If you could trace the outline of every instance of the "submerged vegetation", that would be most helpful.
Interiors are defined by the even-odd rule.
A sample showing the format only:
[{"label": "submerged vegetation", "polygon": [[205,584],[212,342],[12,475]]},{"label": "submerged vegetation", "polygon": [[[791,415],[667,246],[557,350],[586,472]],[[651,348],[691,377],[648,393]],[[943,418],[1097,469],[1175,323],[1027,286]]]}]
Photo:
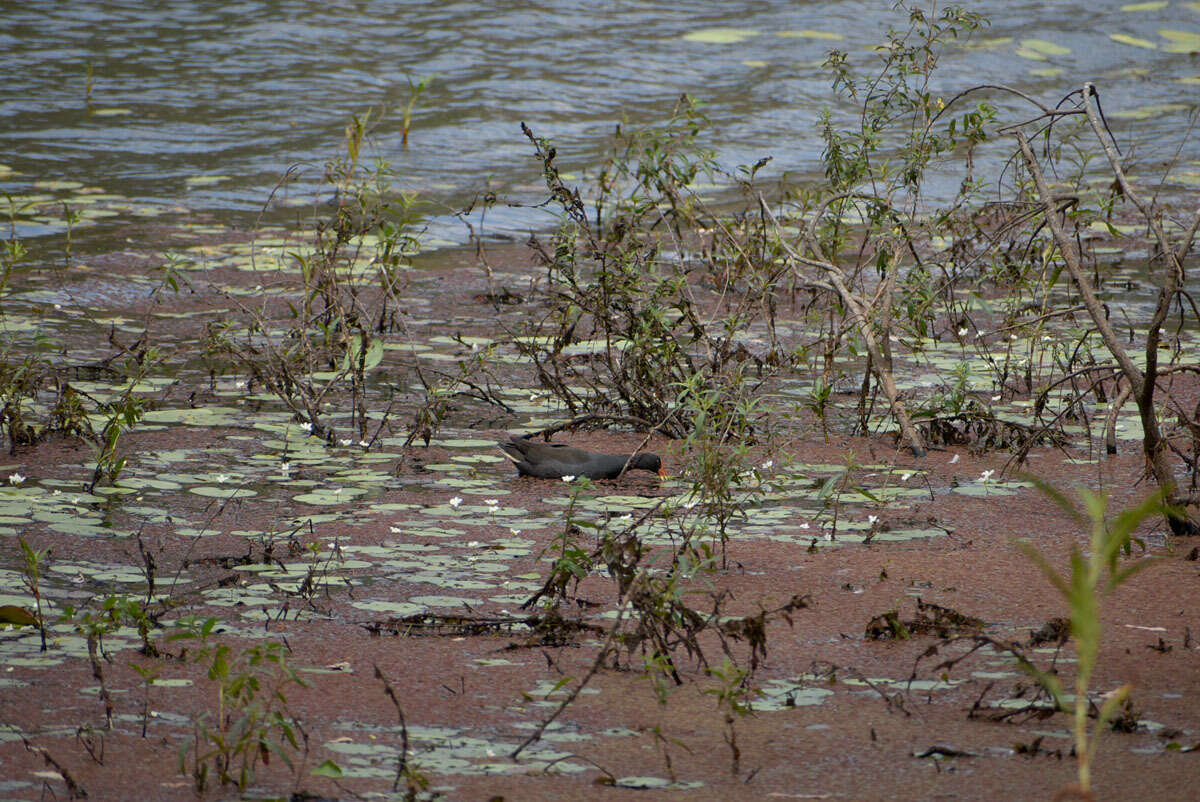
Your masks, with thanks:
[{"label": "submerged vegetation", "polygon": [[[750,719],[854,687],[906,716],[906,693],[951,688],[950,668],[983,654],[1032,677],[1052,705],[1021,704],[1023,714],[1069,714],[1081,794],[1090,793],[1099,732],[1126,706],[1125,725],[1138,727],[1126,684],[1097,705],[1090,694],[1105,645],[1098,601],[1149,563],[1137,528],[1158,514],[1170,529],[1155,545],[1198,533],[1191,495],[1200,479],[1194,307],[1184,279],[1200,209],[1177,217],[1154,186],[1139,182],[1100,108],[1098,87],[1088,83],[1052,104],[994,85],[944,96],[936,79],[939,54],[986,24],[968,11],[910,9],[869,63],[835,50],[826,61],[834,91],[857,113],[822,117],[822,180],[767,183],[766,159],[728,171],[715,161],[704,105],[685,94],[659,127],[617,127],[603,162],[578,180],[551,139],[523,124],[556,226],[531,237],[532,272],[491,261],[487,227],[471,224],[481,293],[460,285],[442,308],[423,295],[438,278],[420,275],[423,204],[370,149],[377,112],[354,116],[297,231],[258,230],[250,241],[169,253],[156,273],[127,279],[144,291],[142,317],[109,315],[106,345],[83,356],[12,314],[0,352],[0,424],[12,460],[59,462],[34,482],[13,468],[0,492],[0,529],[15,538],[1,622],[37,630],[39,659],[87,658],[108,738],[169,731],[180,772],[197,793],[314,782],[386,779],[407,800],[439,794],[434,776],[601,770],[608,785],[690,787],[674,758],[689,748],[669,713],[705,699],[737,782],[752,781]],[[760,678],[774,637],[823,603],[802,573],[755,597],[745,542],[785,546],[797,562],[826,548],[945,537],[953,529],[916,510],[916,499],[1006,497],[1033,484],[1003,475],[1030,464],[1036,448],[1115,453],[1137,440],[1157,493],[1108,521],[1105,495],[1082,492],[1085,513],[1049,490],[1066,512],[1092,528],[1087,549],[1022,545],[1069,606],[1069,620],[1047,638],[1075,646],[1075,695],[1017,644],[974,617],[918,599],[918,619],[902,621],[896,607],[866,623],[866,641],[904,641],[933,634],[956,653],[922,676],[928,647],[907,679],[872,679],[850,667],[813,665],[797,678]],[[540,649],[549,673],[501,712],[522,716],[504,739],[412,724],[428,700],[401,698],[399,670],[381,670],[378,660],[445,636],[508,639],[504,654]],[[667,440],[680,475],[665,485],[621,490],[568,476],[563,483],[499,482],[489,441],[511,426],[539,436],[607,429],[638,449]],[[562,722],[604,684],[635,678],[657,705],[637,714],[669,778],[620,777],[567,744]],[[323,663],[299,667],[290,631],[326,632],[348,624],[389,645],[373,666],[400,724],[352,717],[321,723],[323,762],[309,766],[313,726],[296,703],[365,671],[359,657],[317,649]],[[1108,241],[1149,231],[1140,260],[1155,297],[1145,320],[1130,319],[1111,299],[1123,280],[1105,260]],[[945,451],[1008,462],[970,482],[934,477],[930,461]],[[21,282],[30,256],[15,234],[0,255],[0,294]],[[871,457],[844,451],[839,465],[800,460],[798,443],[828,450],[854,436]],[[179,713],[156,717],[151,701],[184,686],[196,692]],[[19,735],[79,797],[84,789],[58,757]],[[1002,175],[985,175],[974,161],[982,147],[1009,151]],[[1018,93],[1031,115],[1007,121],[988,98]],[[198,326],[180,321],[197,294],[222,305]],[[404,143],[428,78],[410,84],[401,130]],[[437,690],[478,714],[464,675]],[[491,312],[485,328],[468,329],[457,310],[471,302]],[[22,631],[13,630],[0,646],[37,666]],[[100,767],[103,741],[81,727],[75,735]],[[933,174],[958,187],[943,203],[926,186]],[[471,670],[512,664],[488,651]],[[504,201],[490,193],[476,203],[484,216]],[[141,656],[123,666],[113,656],[136,648]],[[56,536],[81,539],[62,555]]]}]

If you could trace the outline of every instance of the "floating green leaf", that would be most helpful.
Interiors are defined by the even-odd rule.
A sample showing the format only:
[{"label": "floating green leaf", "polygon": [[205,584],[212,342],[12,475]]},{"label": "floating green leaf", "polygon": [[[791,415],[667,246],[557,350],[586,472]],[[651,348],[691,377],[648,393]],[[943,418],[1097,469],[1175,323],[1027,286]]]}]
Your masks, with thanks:
[{"label": "floating green leaf", "polygon": [[1146,49],[1156,50],[1159,47],[1153,42],[1127,34],[1121,33],[1109,34],[1109,38],[1113,41],[1118,43]]},{"label": "floating green leaf", "polygon": [[738,43],[758,35],[760,31],[748,29],[726,28],[721,27],[699,30],[684,35],[683,39],[687,41],[714,44],[721,44]]}]

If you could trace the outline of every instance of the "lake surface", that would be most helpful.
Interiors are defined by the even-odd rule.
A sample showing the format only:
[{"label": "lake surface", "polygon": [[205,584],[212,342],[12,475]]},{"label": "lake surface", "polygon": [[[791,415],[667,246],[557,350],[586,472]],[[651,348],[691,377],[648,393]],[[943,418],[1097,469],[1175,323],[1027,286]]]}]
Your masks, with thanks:
[{"label": "lake surface", "polygon": [[[568,170],[597,164],[615,124],[661,121],[683,91],[706,102],[719,160],[730,168],[771,155],[770,173],[815,174],[820,168],[819,114],[839,106],[821,62],[834,46],[864,59],[890,26],[906,25],[906,15],[879,2],[688,2],[673,4],[555,0],[540,2],[292,2],[256,3],[33,2],[0,4],[0,160],[0,190],[25,192],[33,182],[77,181],[134,200],[151,217],[156,207],[216,214],[220,222],[251,225],[282,175],[294,164],[312,181],[339,146],[347,117],[373,106],[393,109],[374,131],[374,152],[390,161],[401,185],[434,202],[433,237],[461,241],[466,231],[447,214],[487,188],[526,201],[536,197],[538,170],[518,125],[523,121],[556,142]],[[974,39],[983,46],[951,46],[937,74],[937,91],[948,93],[980,82],[1008,84],[1052,104],[1087,79],[1098,83],[1107,112],[1115,126],[1145,164],[1173,157],[1200,99],[1200,63],[1185,51],[1200,28],[1200,2],[1149,3],[1122,10],[1122,3],[988,1],[969,6],[992,20]],[[409,98],[409,78],[437,75],[415,109],[409,147],[401,146],[400,106]],[[492,222],[516,231],[547,222],[535,212],[499,209]],[[1182,165],[1196,171],[1200,147],[1195,140],[1183,144]],[[21,228],[25,237],[62,231],[49,222]],[[994,97],[1002,108],[1017,109],[1008,98]],[[93,80],[88,103],[88,64]]]}]

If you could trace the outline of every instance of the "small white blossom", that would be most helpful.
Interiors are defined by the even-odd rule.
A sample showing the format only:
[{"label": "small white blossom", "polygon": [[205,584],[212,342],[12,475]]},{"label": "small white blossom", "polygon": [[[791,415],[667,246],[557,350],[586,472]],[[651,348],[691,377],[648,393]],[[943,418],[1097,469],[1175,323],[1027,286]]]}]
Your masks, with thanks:
[{"label": "small white blossom", "polygon": [[14,486],[19,485],[25,481],[27,477],[22,475],[18,472],[14,472],[8,477],[8,481],[10,485]]},{"label": "small white blossom", "polygon": [[311,422],[300,422],[299,427],[300,429],[307,433],[311,433],[313,430],[313,426]]},{"label": "small white blossom", "polygon": [[478,541],[468,541],[467,547],[471,548],[479,548],[482,544]]},{"label": "small white blossom", "polygon": [[488,507],[493,509],[499,506],[499,501],[496,499],[485,499],[484,502]]},{"label": "small white blossom", "polygon": [[514,528],[510,528],[510,532],[514,537],[519,536],[522,530],[520,529]]},{"label": "small white blossom", "polygon": [[769,470],[774,464],[773,460],[768,460],[762,464],[761,469],[764,470]]},{"label": "small white blossom", "polygon": [[873,526],[875,524],[879,521],[879,517],[876,515],[868,515],[868,523]]},{"label": "small white blossom", "polygon": [[913,472],[905,472],[900,477],[902,482],[906,482],[913,476]]},{"label": "small white blossom", "polygon": [[365,448],[369,448],[370,446],[370,442],[366,440],[360,440],[358,444],[360,447]]},{"label": "small white blossom", "polygon": [[949,462],[949,464],[954,464],[958,462],[960,458],[960,454],[955,454]]},{"label": "small white blossom", "polygon": [[455,496],[450,499],[449,503],[451,506],[456,508],[461,505],[463,500],[461,497]]},{"label": "small white blossom", "polygon": [[964,327],[959,329],[957,333],[959,337],[964,337],[969,333],[969,329],[966,327]]},{"label": "small white blossom", "polygon": [[567,483],[571,482],[575,480],[576,476],[572,475],[565,475],[561,477],[562,481]]},{"label": "small white blossom", "polygon": [[799,525],[800,530],[801,529],[809,529],[811,524],[807,523],[803,523]]},{"label": "small white blossom", "polygon": [[219,484],[229,481],[230,476],[226,474],[219,474],[214,477],[215,481]]},{"label": "small white blossom", "polygon": [[286,461],[282,461],[280,465],[280,469],[283,475],[288,475],[291,469],[290,463]]},{"label": "small white blossom", "polygon": [[995,471],[990,469],[982,471],[979,481],[985,483],[989,481],[994,472]]},{"label": "small white blossom", "polygon": [[353,445],[354,440],[350,439],[340,439],[339,442],[342,446],[348,446]]},{"label": "small white blossom", "polygon": [[998,402],[1002,400],[1002,396],[1000,395],[995,395],[991,397],[991,401],[994,402]]}]

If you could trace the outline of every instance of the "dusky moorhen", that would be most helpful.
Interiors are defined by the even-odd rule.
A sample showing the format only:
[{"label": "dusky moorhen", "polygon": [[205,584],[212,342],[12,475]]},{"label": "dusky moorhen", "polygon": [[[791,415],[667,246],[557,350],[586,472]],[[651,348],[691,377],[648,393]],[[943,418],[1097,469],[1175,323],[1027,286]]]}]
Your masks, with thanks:
[{"label": "dusky moorhen", "polygon": [[499,443],[498,447],[516,466],[520,474],[542,478],[561,478],[565,476],[585,476],[592,479],[613,479],[621,475],[628,464],[628,469],[640,469],[658,473],[662,477],[666,476],[660,457],[654,454],[642,453],[631,455],[608,454],[592,452],[562,444],[535,441],[522,436],[510,435],[509,442]]}]

